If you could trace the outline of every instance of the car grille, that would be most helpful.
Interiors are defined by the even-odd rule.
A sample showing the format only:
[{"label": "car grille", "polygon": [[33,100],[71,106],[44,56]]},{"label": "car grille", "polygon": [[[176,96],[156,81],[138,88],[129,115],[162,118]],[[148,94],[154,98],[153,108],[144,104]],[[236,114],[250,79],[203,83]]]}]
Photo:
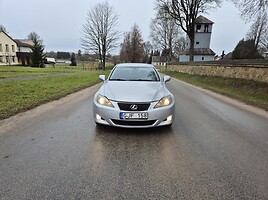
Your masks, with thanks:
[{"label": "car grille", "polygon": [[[118,105],[121,110],[128,111],[143,111],[148,110],[148,109],[150,105],[150,103],[118,103]],[[136,110],[132,110],[131,107],[132,105],[136,105],[137,107],[137,109]]]},{"label": "car grille", "polygon": [[118,120],[112,119],[112,122],[117,125],[132,126],[147,126],[152,125],[157,121],[155,120],[139,121],[134,121],[122,120]]}]

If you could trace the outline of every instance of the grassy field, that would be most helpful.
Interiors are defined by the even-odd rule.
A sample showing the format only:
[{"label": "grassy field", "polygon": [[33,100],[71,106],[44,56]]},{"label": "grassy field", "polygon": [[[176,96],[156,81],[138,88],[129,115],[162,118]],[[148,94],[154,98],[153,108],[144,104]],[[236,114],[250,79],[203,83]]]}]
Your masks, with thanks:
[{"label": "grassy field", "polygon": [[59,66],[54,68],[53,67],[45,68],[34,68],[30,67],[12,66],[0,66],[0,79],[7,78],[19,77],[26,76],[39,76],[52,74],[65,73],[73,73],[82,71],[84,69],[80,66],[76,67],[63,66]]},{"label": "grassy field", "polygon": [[[23,77],[32,76],[32,74],[38,75],[43,74],[55,74],[55,76],[39,76],[35,78],[31,79],[22,80],[18,79],[7,81],[4,78],[0,79],[0,119],[4,119],[21,112],[28,110],[46,102],[58,99],[67,95],[68,94],[75,92],[93,85],[99,82],[98,75],[105,73],[102,71],[90,71],[71,69],[57,68],[59,69],[41,68],[19,67],[12,67],[8,69],[0,67],[0,76],[8,77],[4,75],[7,71],[10,77]],[[106,71],[106,75],[110,72]],[[61,73],[66,73],[64,75]]]},{"label": "grassy field", "polygon": [[178,79],[200,87],[208,89],[213,91],[242,101],[248,104],[256,106],[268,110],[268,83],[264,83],[253,81],[246,80],[242,79],[236,79],[220,77],[206,76],[196,75],[192,75],[176,72],[165,71],[161,71],[161,72],[171,76]]}]

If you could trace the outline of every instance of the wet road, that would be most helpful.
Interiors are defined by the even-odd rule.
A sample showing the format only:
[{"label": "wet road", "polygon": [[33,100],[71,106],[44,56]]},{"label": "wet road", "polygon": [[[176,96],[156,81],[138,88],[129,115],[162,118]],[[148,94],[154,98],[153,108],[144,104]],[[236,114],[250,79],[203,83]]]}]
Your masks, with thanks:
[{"label": "wet road", "polygon": [[0,123],[0,199],[145,199],[268,199],[268,119],[239,108],[179,82],[172,80],[167,85],[176,97],[176,120],[171,128],[163,128],[140,130],[119,129],[108,127],[96,127],[92,119],[92,97],[98,86],[37,109],[26,114]]}]

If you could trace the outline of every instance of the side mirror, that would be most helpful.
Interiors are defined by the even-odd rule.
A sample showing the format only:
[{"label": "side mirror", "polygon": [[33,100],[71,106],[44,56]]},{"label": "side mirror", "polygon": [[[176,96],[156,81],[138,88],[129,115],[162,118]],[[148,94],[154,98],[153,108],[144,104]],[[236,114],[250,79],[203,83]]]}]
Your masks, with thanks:
[{"label": "side mirror", "polygon": [[170,81],[171,77],[170,76],[166,76],[166,74],[163,78],[163,81],[166,82]]},{"label": "side mirror", "polygon": [[99,79],[103,81],[105,81],[105,75],[99,75]]}]

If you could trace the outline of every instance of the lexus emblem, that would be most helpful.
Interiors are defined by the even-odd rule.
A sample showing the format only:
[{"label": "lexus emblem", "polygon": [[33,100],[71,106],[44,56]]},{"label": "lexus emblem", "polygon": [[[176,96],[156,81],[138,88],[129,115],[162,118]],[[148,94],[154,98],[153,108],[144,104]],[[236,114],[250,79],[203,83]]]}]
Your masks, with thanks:
[{"label": "lexus emblem", "polygon": [[131,110],[137,110],[138,108],[139,107],[135,104],[132,104],[130,107]]}]

